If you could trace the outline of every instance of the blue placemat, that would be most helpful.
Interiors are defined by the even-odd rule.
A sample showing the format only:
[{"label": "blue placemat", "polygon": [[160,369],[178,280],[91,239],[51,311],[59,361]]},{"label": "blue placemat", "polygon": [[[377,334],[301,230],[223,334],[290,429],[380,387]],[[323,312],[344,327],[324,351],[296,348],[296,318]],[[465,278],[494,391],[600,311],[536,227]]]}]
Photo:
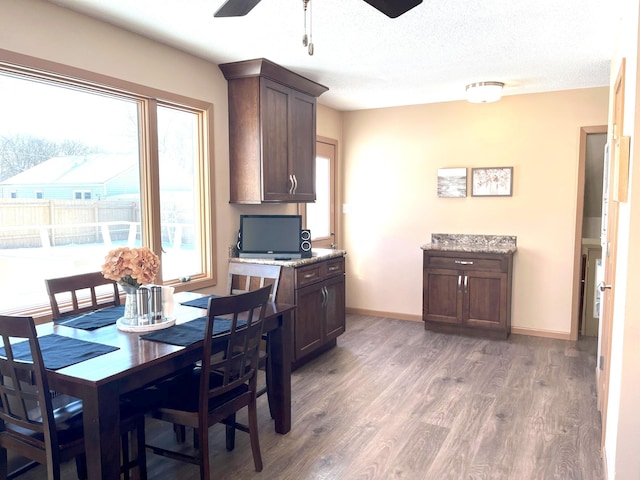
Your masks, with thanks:
[{"label": "blue placemat", "polygon": [[55,324],[86,330],[94,330],[109,325],[115,324],[117,319],[124,316],[124,305],[109,307],[75,316],[58,318],[53,320]]},{"label": "blue placemat", "polygon": [[[175,325],[166,329],[158,330],[140,336],[141,339],[159,342],[179,346],[186,346],[197,342],[203,340],[207,317],[203,317],[181,324]],[[214,320],[213,334],[216,335],[230,331],[231,320],[224,318],[216,318]],[[238,321],[239,326],[245,325],[246,321]]]},{"label": "blue placemat", "polygon": [[[52,370],[60,369],[119,349],[119,347],[110,346],[54,334],[50,334],[42,337],[38,337],[44,363],[46,368]],[[30,361],[32,360],[28,342],[17,343],[13,348],[14,357],[21,360]],[[0,356],[6,356],[5,348],[0,348]]]},{"label": "blue placemat", "polygon": [[181,302],[182,305],[194,307],[199,308],[206,309],[208,308],[209,300],[212,298],[217,298],[220,296],[216,295],[211,295],[209,296],[203,297],[195,299],[189,301]]}]

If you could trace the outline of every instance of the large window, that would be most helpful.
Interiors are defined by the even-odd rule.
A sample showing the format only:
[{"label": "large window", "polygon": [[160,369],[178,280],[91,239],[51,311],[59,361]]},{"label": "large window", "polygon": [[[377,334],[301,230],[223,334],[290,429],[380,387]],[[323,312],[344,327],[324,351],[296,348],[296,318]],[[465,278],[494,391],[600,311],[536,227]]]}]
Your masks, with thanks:
[{"label": "large window", "polygon": [[0,264],[1,313],[46,311],[48,304],[44,279],[100,270],[107,251],[120,246],[150,246],[161,258],[160,283],[179,285],[184,282],[195,288],[214,284],[213,246],[211,220],[213,211],[209,160],[210,104],[164,93],[158,98],[155,92],[140,86],[96,82],[95,78],[72,79],[57,72],[55,76],[36,69],[3,64],[0,58]]}]

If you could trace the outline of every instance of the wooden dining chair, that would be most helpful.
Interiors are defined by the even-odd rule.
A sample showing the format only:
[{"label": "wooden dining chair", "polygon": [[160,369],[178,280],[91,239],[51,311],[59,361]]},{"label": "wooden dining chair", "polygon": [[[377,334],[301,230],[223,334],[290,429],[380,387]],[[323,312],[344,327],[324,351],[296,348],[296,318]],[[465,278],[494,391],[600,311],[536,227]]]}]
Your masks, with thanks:
[{"label": "wooden dining chair", "polygon": [[115,281],[104,278],[101,272],[92,272],[57,278],[46,279],[45,283],[54,319],[83,313],[111,306],[121,305],[118,286]]},{"label": "wooden dining chair", "polygon": [[[204,335],[202,356],[198,367],[189,372],[156,385],[155,399],[157,403],[151,411],[153,418],[194,429],[194,454],[189,454],[183,448],[178,451],[147,444],[154,453],[200,466],[200,479],[210,479],[208,428],[217,423],[223,423],[232,429],[227,431],[235,434],[236,429],[249,433],[255,471],[262,471],[262,462],[259,443],[256,403],[256,374],[258,366],[259,348],[266,306],[268,302],[271,285],[243,294],[215,298],[210,301]],[[230,321],[230,329],[228,333],[213,336],[214,322],[221,321],[216,317],[227,317]],[[236,422],[235,414],[244,407],[248,407],[248,425]],[[234,439],[227,436],[227,450],[234,449]]]},{"label": "wooden dining chair", "polygon": [[[258,264],[234,262],[229,262],[228,285],[228,293],[231,295],[248,292],[269,285],[273,287],[268,301],[274,302],[277,297],[277,293],[281,270],[281,266],[277,265]],[[270,390],[269,385],[272,375],[270,374],[268,366],[269,346],[267,335],[263,335],[263,340],[261,343],[261,351],[260,355],[259,368],[265,372],[266,381],[264,387],[258,388],[257,395],[258,397],[266,393]]]},{"label": "wooden dining chair", "polygon": [[[48,480],[60,480],[60,463],[76,458],[78,478],[87,478],[82,418],[82,402],[78,399],[72,402],[66,402],[61,408],[55,408],[56,399],[50,393],[46,372],[33,318],[0,315],[0,336],[4,352],[0,353],[0,456],[0,479],[13,478],[32,466],[34,462],[46,465]],[[145,451],[144,418],[142,414],[121,412],[123,451],[123,472],[125,480],[129,478],[129,470],[137,465],[139,477],[144,480],[147,476]],[[7,450],[29,459],[32,463],[9,474]],[[15,358],[13,343],[19,340],[28,342],[30,358]],[[135,432],[131,440],[131,446],[135,453],[135,458],[129,459],[129,432]]]}]

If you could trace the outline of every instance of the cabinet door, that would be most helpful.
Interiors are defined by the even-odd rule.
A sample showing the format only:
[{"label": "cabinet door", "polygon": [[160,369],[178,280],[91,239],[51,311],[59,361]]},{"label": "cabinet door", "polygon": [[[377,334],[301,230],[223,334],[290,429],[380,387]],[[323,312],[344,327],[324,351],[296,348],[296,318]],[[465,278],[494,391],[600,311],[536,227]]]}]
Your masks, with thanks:
[{"label": "cabinet door", "polygon": [[325,341],[332,340],[345,332],[345,283],[344,276],[342,275],[329,280],[324,284],[325,294]]},{"label": "cabinet door", "polygon": [[290,104],[292,109],[291,116],[292,122],[291,126],[290,143],[293,150],[289,152],[290,166],[290,174],[294,175],[296,183],[294,197],[297,202],[315,202],[315,153],[316,133],[315,129],[316,121],[316,101],[314,97],[292,90]]},{"label": "cabinet door", "polygon": [[322,345],[323,341],[324,306],[323,303],[324,298],[323,293],[323,283],[316,283],[306,287],[296,290],[296,304],[297,306],[295,318],[294,336],[295,340],[295,359],[297,360],[318,348]]},{"label": "cabinet door", "polygon": [[464,296],[463,313],[464,323],[470,326],[488,328],[494,328],[505,329],[507,319],[506,303],[507,291],[507,273],[473,271],[465,271],[463,283]]},{"label": "cabinet door", "polygon": [[438,269],[428,269],[424,271],[423,288],[423,318],[430,321],[455,324],[460,323],[462,319],[462,297],[461,292],[462,272],[456,270]]},{"label": "cabinet door", "polygon": [[291,122],[290,113],[290,89],[282,85],[267,79],[261,79],[261,96],[260,123],[262,147],[262,173],[263,201],[288,201],[290,197],[289,191],[292,186],[288,164],[290,148],[289,126]]}]

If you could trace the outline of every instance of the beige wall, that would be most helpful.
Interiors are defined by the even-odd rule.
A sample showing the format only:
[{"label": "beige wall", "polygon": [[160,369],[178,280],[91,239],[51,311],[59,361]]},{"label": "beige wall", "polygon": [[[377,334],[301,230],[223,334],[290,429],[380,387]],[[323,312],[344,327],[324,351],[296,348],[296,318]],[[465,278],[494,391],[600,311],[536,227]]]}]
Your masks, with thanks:
[{"label": "beige wall", "polygon": [[[512,324],[519,331],[568,336],[571,326],[572,288],[577,192],[579,127],[607,124],[608,88],[590,89],[505,97],[498,103],[481,105],[458,102],[349,112],[344,114],[344,201],[350,211],[343,216],[347,252],[347,300],[349,308],[397,314],[409,318],[420,318],[422,303],[422,259],[420,246],[429,242],[431,233],[501,234],[517,236],[518,249],[514,261]],[[467,167],[470,176],[470,167],[514,166],[513,197],[490,197],[438,198],[436,190],[437,169],[449,167]]]}]

